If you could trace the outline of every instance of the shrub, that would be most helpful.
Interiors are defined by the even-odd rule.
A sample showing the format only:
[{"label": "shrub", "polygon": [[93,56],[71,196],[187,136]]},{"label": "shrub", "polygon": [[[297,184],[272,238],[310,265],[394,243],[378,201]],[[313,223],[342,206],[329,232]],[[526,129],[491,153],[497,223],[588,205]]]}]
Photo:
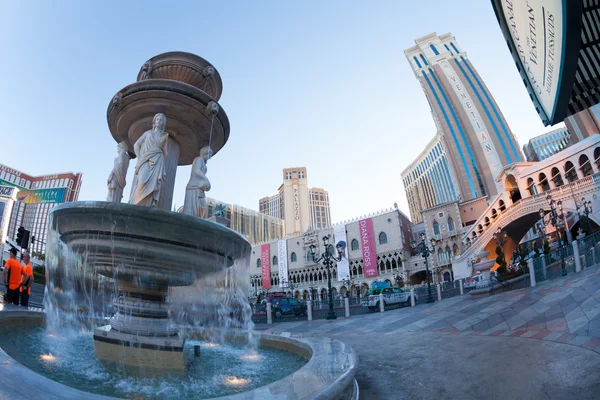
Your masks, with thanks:
[{"label": "shrub", "polygon": [[33,269],[34,281],[35,283],[44,284],[46,283],[45,268],[44,266],[37,266]]}]

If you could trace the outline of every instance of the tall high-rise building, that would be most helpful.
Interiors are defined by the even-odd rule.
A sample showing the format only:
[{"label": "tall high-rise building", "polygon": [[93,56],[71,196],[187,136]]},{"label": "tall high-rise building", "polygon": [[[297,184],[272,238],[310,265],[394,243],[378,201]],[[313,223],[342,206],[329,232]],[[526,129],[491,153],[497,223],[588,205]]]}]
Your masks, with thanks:
[{"label": "tall high-rise building", "polygon": [[29,245],[29,251],[45,252],[45,244],[47,236],[47,220],[49,212],[59,203],[77,201],[82,181],[82,174],[70,172],[39,176],[35,177],[13,169],[4,165],[0,164],[0,185],[18,187],[17,200],[14,204],[8,229],[8,238],[15,239],[17,229],[21,226],[30,231],[30,239],[35,236],[35,242]]},{"label": "tall high-rise building", "polygon": [[[448,172],[440,176],[439,165],[421,181],[423,186],[418,192],[433,192],[434,201],[420,201],[427,204],[444,202],[444,180],[450,177],[455,179],[451,184],[454,189],[453,200],[466,201],[494,195],[498,192],[498,184],[495,179],[505,165],[524,160],[518,144],[491,93],[459,44],[451,34],[439,35],[432,33],[414,41],[417,45],[405,50],[405,54],[427,98],[439,136],[439,147],[431,146],[432,155],[422,153],[413,165],[423,160],[420,156],[433,157],[440,149],[444,150],[444,159],[448,166]],[[410,211],[414,223],[421,220],[416,207]],[[406,172],[410,172],[412,181],[417,181],[418,170],[409,167]],[[426,185],[433,186],[427,190]]]},{"label": "tall high-rise building", "polygon": [[310,228],[317,229],[323,229],[327,228],[331,225],[331,221],[328,192],[323,189],[317,188],[312,189],[308,188],[307,172],[305,167],[299,167],[295,168],[287,168],[283,170],[283,182],[279,189],[277,194],[259,199],[259,212],[280,218],[285,221],[286,235],[299,234],[304,232]]},{"label": "tall high-rise building", "polygon": [[594,134],[600,133],[600,105],[596,105],[570,116],[564,120],[565,123],[571,136],[571,140],[575,143],[580,141]]},{"label": "tall high-rise building", "polygon": [[528,143],[522,147],[528,162],[534,162],[543,160],[565,149],[575,143],[571,140],[571,136],[567,128],[561,127],[530,139]]}]

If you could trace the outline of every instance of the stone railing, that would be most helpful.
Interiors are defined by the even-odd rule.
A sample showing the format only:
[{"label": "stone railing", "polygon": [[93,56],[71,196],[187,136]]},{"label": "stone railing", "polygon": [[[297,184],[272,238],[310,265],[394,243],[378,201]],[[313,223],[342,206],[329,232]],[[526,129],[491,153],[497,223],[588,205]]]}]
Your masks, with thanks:
[{"label": "stone railing", "polygon": [[[464,261],[465,258],[472,257],[483,249],[492,239],[497,226],[504,226],[526,215],[538,212],[540,208],[548,210],[548,204],[546,198],[549,193],[555,201],[562,200],[565,209],[576,210],[573,197],[579,198],[584,195],[592,192],[596,190],[597,183],[600,183],[600,174],[595,174],[550,190],[523,198],[514,204],[506,208],[504,212],[500,213],[480,234],[477,229],[493,207],[491,206],[463,236],[463,241],[470,237],[471,245],[465,248],[462,254],[456,257],[454,261]],[[477,238],[473,242],[472,233],[473,231],[477,232]],[[497,204],[497,200],[491,204]]]}]

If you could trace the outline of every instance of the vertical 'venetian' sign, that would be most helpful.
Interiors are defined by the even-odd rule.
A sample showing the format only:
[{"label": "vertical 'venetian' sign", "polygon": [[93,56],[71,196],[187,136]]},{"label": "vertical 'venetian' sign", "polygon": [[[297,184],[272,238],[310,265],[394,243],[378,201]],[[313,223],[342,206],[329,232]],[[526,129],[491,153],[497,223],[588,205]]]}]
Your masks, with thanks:
[{"label": "vertical 'venetian' sign", "polygon": [[287,253],[287,241],[284,239],[278,241],[278,255],[277,253],[278,261],[278,266],[280,287],[285,287],[289,283],[288,276]]},{"label": "vertical 'venetian' sign", "polygon": [[270,244],[263,244],[261,246],[261,250],[262,282],[262,287],[265,289],[271,289],[271,281],[270,274],[271,276],[270,255]]},{"label": "vertical 'venetian' sign", "polygon": [[372,222],[371,218],[367,218],[359,221],[359,228],[362,251],[364,275],[366,277],[373,277],[378,275],[376,255]]},{"label": "vertical 'venetian' sign", "polygon": [[339,225],[334,228],[334,237],[336,249],[336,254],[340,248],[341,252],[342,260],[337,262],[337,271],[338,281],[341,281],[345,279],[349,279],[350,275],[348,255],[347,246],[347,242],[345,225]]}]

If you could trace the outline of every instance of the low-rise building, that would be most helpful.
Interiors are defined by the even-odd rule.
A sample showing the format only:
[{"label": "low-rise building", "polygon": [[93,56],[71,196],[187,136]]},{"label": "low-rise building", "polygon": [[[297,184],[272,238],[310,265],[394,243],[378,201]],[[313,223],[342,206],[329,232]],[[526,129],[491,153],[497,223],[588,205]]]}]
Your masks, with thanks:
[{"label": "low-rise building", "polygon": [[258,244],[252,247],[250,270],[251,274],[251,295],[257,296],[265,291],[285,291],[287,295],[302,299],[318,299],[325,300],[327,296],[327,271],[323,265],[314,262],[310,249],[311,244],[317,247],[317,254],[324,253],[323,236],[328,236],[333,246],[339,246],[341,241],[347,250],[348,272],[342,270],[341,263],[337,263],[332,269],[332,290],[335,297],[347,295],[353,297],[366,294],[374,281],[387,281],[394,284],[402,280],[406,281],[407,274],[405,264],[411,253],[410,243],[412,239],[411,223],[407,216],[395,207],[372,215],[335,225],[331,228],[320,230],[309,230],[302,234],[289,236],[281,240]]}]

